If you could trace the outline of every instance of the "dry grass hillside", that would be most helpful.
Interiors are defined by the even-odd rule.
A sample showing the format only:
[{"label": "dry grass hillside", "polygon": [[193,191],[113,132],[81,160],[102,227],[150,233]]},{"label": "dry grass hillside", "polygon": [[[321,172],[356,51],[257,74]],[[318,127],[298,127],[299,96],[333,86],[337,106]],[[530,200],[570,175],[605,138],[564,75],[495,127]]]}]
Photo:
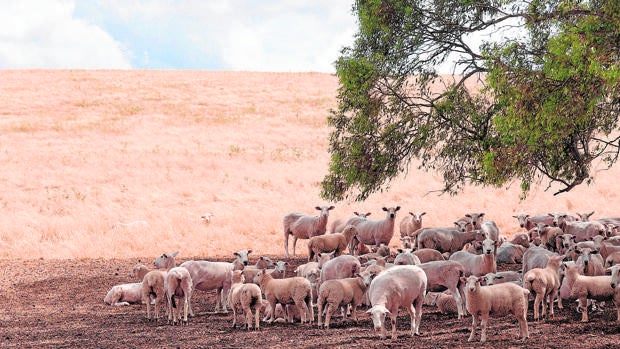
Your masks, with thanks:
[{"label": "dry grass hillside", "polygon": [[[234,250],[249,247],[258,253],[282,255],[283,251],[282,217],[292,210],[314,215],[313,206],[327,204],[319,196],[319,183],[325,174],[329,162],[327,115],[336,102],[337,78],[328,74],[183,71],[74,71],[60,70],[1,71],[0,89],[0,258],[64,258],[153,256],[165,251],[180,250],[182,256],[228,256]],[[387,191],[374,195],[365,202],[338,202],[329,219],[350,216],[353,211],[370,211],[374,219],[383,218],[382,206],[402,206],[398,221],[409,211],[426,211],[425,226],[451,226],[453,221],[467,212],[484,211],[487,219],[496,221],[504,235],[513,235],[518,229],[513,214],[524,212],[530,213],[596,211],[594,217],[620,215],[620,206],[615,189],[619,168],[597,172],[592,184],[559,196],[539,188],[524,201],[520,201],[518,182],[507,188],[469,188],[456,197],[431,193],[442,186],[438,175],[411,169],[407,177],[395,181]],[[200,216],[208,212],[215,214],[209,224],[202,223]],[[305,242],[300,242],[297,249],[305,254]]]}]

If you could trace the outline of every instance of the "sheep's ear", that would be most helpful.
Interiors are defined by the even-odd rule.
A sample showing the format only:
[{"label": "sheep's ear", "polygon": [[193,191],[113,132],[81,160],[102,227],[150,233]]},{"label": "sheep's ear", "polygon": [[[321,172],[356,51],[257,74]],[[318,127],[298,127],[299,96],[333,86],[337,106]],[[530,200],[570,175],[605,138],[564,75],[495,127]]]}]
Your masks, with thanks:
[{"label": "sheep's ear", "polygon": [[247,253],[249,254],[253,252],[252,251],[250,248]]},{"label": "sheep's ear", "polygon": [[403,249],[399,248],[397,248],[397,250],[399,253],[403,253]]},{"label": "sheep's ear", "polygon": [[399,211],[401,207],[400,206],[396,206],[395,211]]},{"label": "sheep's ear", "polygon": [[387,211],[389,210],[385,207],[383,207],[382,209],[383,211]]},{"label": "sheep's ear", "polygon": [[465,214],[465,217],[472,218],[471,215],[472,214]]},{"label": "sheep's ear", "polygon": [[332,210],[335,209],[335,205],[334,207],[333,205],[329,207],[328,210]]},{"label": "sheep's ear", "polygon": [[238,252],[234,252],[233,255],[240,257],[240,254]]},{"label": "sheep's ear", "polygon": [[420,216],[426,215],[426,212],[422,212],[419,216],[422,217]]},{"label": "sheep's ear", "polygon": [[321,209],[321,207],[319,206],[315,206],[315,209],[320,211]]},{"label": "sheep's ear", "polygon": [[172,257],[176,257],[178,255],[179,251],[177,251],[173,252],[170,256]]},{"label": "sheep's ear", "polygon": [[498,279],[502,279],[505,277],[502,275],[496,275],[495,278]]},{"label": "sheep's ear", "polygon": [[598,250],[594,249],[589,253],[593,254],[597,254],[600,252]]},{"label": "sheep's ear", "polygon": [[460,280],[465,283],[467,280],[468,279],[463,276],[462,277],[461,275]]},{"label": "sheep's ear", "polygon": [[484,279],[482,278],[484,277],[479,277],[478,280],[478,282],[482,283]]}]

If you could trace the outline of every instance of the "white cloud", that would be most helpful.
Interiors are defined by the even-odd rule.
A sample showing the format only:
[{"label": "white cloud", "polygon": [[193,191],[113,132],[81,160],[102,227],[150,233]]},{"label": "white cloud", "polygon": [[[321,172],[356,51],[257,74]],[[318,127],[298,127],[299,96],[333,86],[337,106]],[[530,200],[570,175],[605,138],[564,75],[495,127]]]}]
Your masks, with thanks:
[{"label": "white cloud", "polygon": [[131,68],[129,61],[129,52],[125,49],[108,34],[98,27],[81,20],[73,18],[74,3],[70,1],[55,0],[51,1],[25,1],[21,0],[4,3],[0,12],[0,68],[70,68],[83,69],[98,68],[123,69]]}]

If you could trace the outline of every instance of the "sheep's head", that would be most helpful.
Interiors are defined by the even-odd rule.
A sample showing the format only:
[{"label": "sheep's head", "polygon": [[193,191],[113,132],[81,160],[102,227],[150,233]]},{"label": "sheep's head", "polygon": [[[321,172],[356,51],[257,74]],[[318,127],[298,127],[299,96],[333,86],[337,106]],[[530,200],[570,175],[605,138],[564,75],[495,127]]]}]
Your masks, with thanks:
[{"label": "sheep's head", "polygon": [[607,271],[611,273],[611,281],[610,285],[612,289],[615,289],[619,284],[620,286],[620,265],[615,265],[612,267],[607,269]]},{"label": "sheep's head", "polygon": [[484,254],[491,254],[493,253],[495,249],[496,243],[494,240],[489,239],[485,239],[482,244],[482,249]]},{"label": "sheep's head", "polygon": [[391,314],[391,313],[386,307],[381,305],[376,305],[378,306],[374,306],[367,311],[367,313],[371,314],[371,318],[373,322],[373,326],[376,332],[377,331],[381,331],[384,327],[385,316]]},{"label": "sheep's head", "polygon": [[249,261],[248,259],[248,255],[253,251],[251,250],[239,250],[241,251],[234,252],[234,254],[237,258],[236,257],[237,262],[243,265],[243,266],[247,266]]},{"label": "sheep's head", "polygon": [[387,212],[387,217],[391,219],[394,219],[398,210],[400,210],[400,206],[395,206],[397,207],[389,207],[391,208],[383,207],[382,210],[386,212]]},{"label": "sheep's head", "polygon": [[465,290],[469,292],[476,292],[479,288],[480,287],[482,282],[484,281],[482,277],[472,275],[466,278],[464,277],[460,277],[461,281],[465,284]]}]

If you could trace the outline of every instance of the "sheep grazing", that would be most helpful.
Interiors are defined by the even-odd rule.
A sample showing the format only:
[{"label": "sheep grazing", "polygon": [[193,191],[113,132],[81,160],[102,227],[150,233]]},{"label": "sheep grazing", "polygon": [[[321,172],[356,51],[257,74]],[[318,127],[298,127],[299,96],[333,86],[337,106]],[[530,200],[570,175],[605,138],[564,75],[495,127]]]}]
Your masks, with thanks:
[{"label": "sheep grazing", "polygon": [[378,246],[383,243],[384,244],[389,245],[394,233],[394,225],[396,214],[396,212],[400,210],[400,206],[394,207],[383,207],[382,210],[386,212],[386,218],[382,220],[361,220],[356,226],[358,231],[357,233],[357,237],[360,242],[364,244]]},{"label": "sheep grazing", "polygon": [[[620,306],[620,292],[616,292],[616,287],[611,287],[612,282],[612,277],[608,275],[598,276],[588,276],[580,275],[578,266],[574,263],[565,263],[565,278],[567,286],[570,291],[569,299],[578,299],[580,308],[582,313],[582,317],[581,322],[588,322],[587,301],[589,299],[600,301],[614,301],[617,311]],[[620,317],[616,319],[620,323]]]},{"label": "sheep grazing", "polygon": [[476,275],[481,276],[491,272],[496,272],[497,268],[494,251],[496,242],[487,238],[483,242],[483,255],[478,255],[464,251],[458,251],[451,255],[449,259],[459,262],[463,265],[465,276]]},{"label": "sheep grazing", "polygon": [[481,342],[486,342],[487,338],[487,329],[488,319],[490,315],[497,316],[504,316],[508,314],[513,314],[517,319],[519,326],[520,338],[524,341],[529,337],[527,321],[526,317],[527,313],[529,291],[513,283],[506,283],[488,286],[481,286],[482,277],[472,275],[467,278],[463,277],[461,279],[465,285],[466,305],[467,309],[472,316],[472,326],[470,335],[467,341],[473,341],[475,337],[475,331],[479,320],[481,325]]},{"label": "sheep grazing", "polygon": [[448,291],[452,296],[455,302],[459,319],[463,318],[465,314],[464,295],[462,291],[460,278],[464,275],[464,269],[463,265],[455,261],[445,260],[447,261],[433,261],[420,264],[419,266],[425,273],[427,277],[427,291],[432,292],[437,292]]},{"label": "sheep grazing", "polygon": [[435,249],[442,253],[447,253],[451,254],[462,249],[466,243],[474,241],[481,241],[485,239],[485,234],[479,230],[475,230],[467,232],[460,232],[451,228],[423,228],[418,237],[418,249],[427,248]]},{"label": "sheep grazing", "polygon": [[420,267],[411,265],[394,266],[382,272],[373,279],[368,290],[368,296],[372,306],[367,312],[371,314],[372,319],[375,331],[381,331],[381,338],[385,339],[385,315],[391,316],[392,340],[397,339],[396,328],[396,321],[399,308],[404,307],[409,314],[411,321],[411,336],[420,335],[419,328],[421,322],[422,310],[422,305],[424,301],[427,285],[427,278],[425,273]]},{"label": "sheep grazing", "polygon": [[335,280],[328,280],[322,283],[319,289],[318,298],[318,327],[322,327],[323,304],[327,304],[324,327],[329,329],[330,318],[336,308],[340,308],[344,318],[347,312],[345,308],[350,305],[353,318],[357,323],[357,317],[356,312],[357,308],[364,300],[367,287],[361,277],[348,278]]},{"label": "sheep grazing", "polygon": [[312,296],[311,285],[309,281],[302,277],[294,277],[283,279],[275,279],[263,269],[259,274],[259,284],[262,291],[271,308],[269,323],[273,322],[276,303],[280,303],[284,305],[289,304],[295,304],[302,315],[301,320],[302,324],[308,322],[313,323],[314,317],[314,312],[312,302]]},{"label": "sheep grazing", "polygon": [[308,246],[308,250],[309,254],[308,261],[313,261],[318,253],[329,252],[333,251],[335,256],[341,255],[348,246],[357,232],[356,226],[351,225],[347,225],[341,233],[337,233],[326,235],[315,236],[309,239]]},{"label": "sheep grazing", "polygon": [[[189,272],[192,278],[194,290],[207,291],[216,290],[216,299],[215,312],[220,311],[227,312],[227,297],[230,287],[231,277],[233,270],[242,270],[248,263],[248,255],[252,250],[242,250],[234,253],[235,259],[232,263],[226,262],[218,262],[189,260],[181,264],[181,267],[185,267]],[[190,315],[195,316],[190,303],[189,308]]]},{"label": "sheep grazing", "polygon": [[422,217],[427,213],[425,212],[418,214],[409,211],[409,215],[404,217],[401,221],[399,226],[400,230],[400,234],[401,238],[406,236],[413,237],[415,240],[415,235],[411,235],[413,234],[422,227]]},{"label": "sheep grazing", "polygon": [[260,318],[260,311],[262,303],[262,293],[260,287],[255,284],[245,284],[245,278],[241,270],[235,270],[231,277],[231,288],[228,297],[228,302],[230,305],[233,312],[233,328],[236,328],[237,311],[243,311],[247,325],[247,329],[250,330],[253,328],[252,323],[252,317],[254,314],[255,322],[254,329],[259,330],[260,326],[259,322]]},{"label": "sheep grazing", "polygon": [[[534,268],[526,272],[523,276],[523,287],[531,292],[535,293],[534,310],[534,320],[539,321],[539,309],[542,305],[542,311],[541,316],[544,318],[547,314],[547,302],[549,305],[549,315],[552,319],[554,316],[553,302],[558,296],[558,292],[560,285],[560,265],[565,255],[553,256],[548,257],[548,261],[545,268]],[[562,304],[559,300],[558,305],[559,309],[562,309]]]},{"label": "sheep grazing", "polygon": [[[166,275],[164,284],[168,305],[168,322],[174,325],[179,321],[184,324],[188,324],[188,310],[193,290],[192,279],[188,270],[183,267],[172,267]],[[182,317],[179,307],[175,298],[179,299],[183,310]]]},{"label": "sheep grazing", "polygon": [[104,298],[104,302],[109,305],[116,306],[128,306],[131,304],[140,303],[142,300],[142,281],[137,283],[132,283],[116,285],[109,290]]},{"label": "sheep grazing", "polygon": [[293,212],[286,215],[283,220],[284,232],[284,245],[286,258],[289,258],[288,245],[289,235],[293,235],[293,256],[295,256],[295,252],[296,244],[298,239],[309,239],[316,236],[325,234],[329,215],[329,211],[335,208],[334,206],[316,206],[315,209],[320,211],[320,216],[310,216],[300,213]]}]

